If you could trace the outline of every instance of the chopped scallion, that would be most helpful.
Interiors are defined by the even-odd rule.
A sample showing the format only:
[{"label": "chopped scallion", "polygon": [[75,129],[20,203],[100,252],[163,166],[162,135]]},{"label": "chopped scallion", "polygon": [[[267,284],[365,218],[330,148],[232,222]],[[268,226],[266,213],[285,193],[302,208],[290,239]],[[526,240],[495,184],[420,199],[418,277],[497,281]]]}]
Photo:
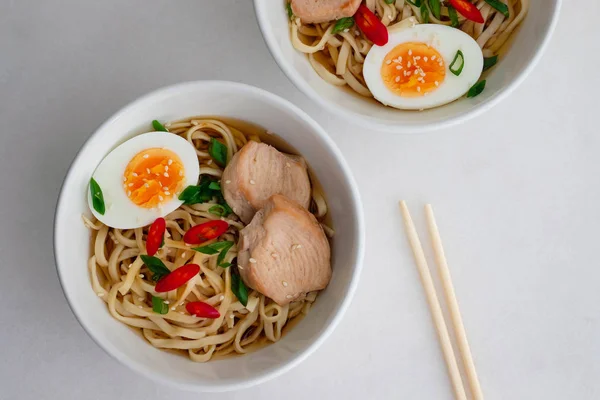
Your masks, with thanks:
[{"label": "chopped scallion", "polygon": [[225,212],[225,207],[219,204],[215,204],[215,205],[208,209],[208,212],[212,214],[218,216],[216,217],[221,217],[225,215],[226,211]]},{"label": "chopped scallion", "polygon": [[221,241],[204,246],[191,248],[193,249],[192,250],[198,251],[202,253],[212,255],[212,254],[216,254],[221,250],[225,249],[225,248],[229,249],[233,244],[233,242],[231,241]]},{"label": "chopped scallion", "polygon": [[155,283],[156,282],[171,272],[164,264],[159,258],[153,256],[143,255],[139,255],[144,263],[153,274],[152,279]]},{"label": "chopped scallion", "polygon": [[426,2],[422,2],[420,7],[421,21],[424,25],[425,24],[429,23],[429,10],[427,6]]},{"label": "chopped scallion", "polygon": [[509,18],[509,10],[508,6],[504,3],[498,0],[485,0],[489,5],[501,13],[507,18]]},{"label": "chopped scallion", "polygon": [[225,208],[221,205],[217,204],[218,205],[211,206],[208,211],[210,213],[217,216],[222,217],[226,212]]},{"label": "chopped scallion", "polygon": [[168,313],[169,309],[168,305],[161,298],[154,296],[153,295],[152,300],[153,312],[164,315]]},{"label": "chopped scallion", "polygon": [[184,202],[184,204],[190,205],[194,204],[203,203],[211,200],[212,196],[209,189],[208,190],[208,185],[201,184],[199,185],[191,185],[187,187],[182,191],[178,197],[178,199]]},{"label": "chopped scallion", "polygon": [[345,17],[336,21],[336,22],[332,31],[332,34],[336,34],[350,28],[354,25],[354,18],[352,17]]},{"label": "chopped scallion", "polygon": [[451,6],[448,6],[448,12],[451,22],[451,26],[457,28],[459,27],[459,21],[457,12],[455,8]]},{"label": "chopped scallion", "polygon": [[472,98],[477,96],[482,93],[484,89],[486,84],[486,80],[483,80],[476,83],[476,84],[471,87],[467,93],[467,98]]},{"label": "chopped scallion", "polygon": [[441,5],[440,0],[429,0],[429,6],[434,17],[438,19],[438,21],[441,17]]},{"label": "chopped scallion", "polygon": [[225,167],[227,162],[227,147],[219,141],[214,138],[211,138],[209,148],[209,153],[215,162],[221,167]]},{"label": "chopped scallion", "polygon": [[248,292],[247,288],[241,278],[237,272],[237,270],[234,274],[232,270],[231,281],[231,287],[232,291],[236,296],[242,305],[246,306],[248,302]]},{"label": "chopped scallion", "polygon": [[464,55],[461,50],[458,50],[453,60],[449,66],[449,68],[450,72],[456,76],[460,76],[464,67],[465,63]]},{"label": "chopped scallion", "polygon": [[[203,175],[199,185],[191,185],[185,188],[178,198],[186,204],[189,205],[209,202],[214,198],[216,198],[219,207],[209,209],[209,212],[221,216],[226,217],[233,212],[232,210],[226,202],[221,191],[221,187],[219,183],[213,180],[206,175]],[[216,213],[218,212],[222,213],[220,215]]]},{"label": "chopped scallion", "polygon": [[213,255],[219,253],[219,251],[209,246],[204,246],[200,247],[195,247],[191,249],[202,253],[204,254],[211,255]]},{"label": "chopped scallion", "polygon": [[495,65],[497,63],[498,57],[496,54],[495,56],[484,58],[483,71],[485,71],[489,69]]},{"label": "chopped scallion", "polygon": [[221,265],[221,264],[230,248],[234,245],[234,241],[221,241],[204,246],[191,248],[193,250],[209,255],[213,255],[219,253],[219,255],[217,258],[217,265]]},{"label": "chopped scallion", "polygon": [[228,244],[224,246],[220,254],[218,255],[217,260],[217,264],[220,265],[223,261],[227,253],[234,243],[232,242],[228,242]]},{"label": "chopped scallion", "polygon": [[92,199],[93,209],[101,215],[104,215],[105,211],[105,204],[102,191],[99,185],[94,178],[90,178],[90,191]]},{"label": "chopped scallion", "polygon": [[167,129],[157,120],[153,120],[152,123],[152,125],[155,131],[160,131],[167,132]]}]

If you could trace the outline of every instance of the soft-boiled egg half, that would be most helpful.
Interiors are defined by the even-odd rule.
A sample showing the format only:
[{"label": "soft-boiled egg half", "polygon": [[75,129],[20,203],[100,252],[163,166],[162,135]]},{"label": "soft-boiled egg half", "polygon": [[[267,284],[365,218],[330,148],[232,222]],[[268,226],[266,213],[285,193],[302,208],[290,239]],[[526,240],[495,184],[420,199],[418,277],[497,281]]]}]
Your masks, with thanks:
[{"label": "soft-boiled egg half", "polygon": [[363,73],[367,86],[377,100],[386,105],[399,109],[418,110],[436,107],[452,102],[465,94],[478,80],[482,72],[484,59],[481,49],[475,40],[467,34],[457,29],[448,26],[433,24],[422,24],[407,28],[390,34],[388,43],[383,46],[373,46],[365,59]]},{"label": "soft-boiled egg half", "polygon": [[138,228],[150,224],[158,217],[162,217],[178,208],[183,203],[177,197],[187,186],[197,184],[199,173],[199,163],[194,147],[186,140],[174,134],[163,132],[151,132],[136,136],[120,145],[108,154],[94,172],[92,177],[101,190],[104,203],[103,215],[94,206],[91,191],[88,190],[88,203],[95,217],[103,223],[113,228],[124,229]]}]

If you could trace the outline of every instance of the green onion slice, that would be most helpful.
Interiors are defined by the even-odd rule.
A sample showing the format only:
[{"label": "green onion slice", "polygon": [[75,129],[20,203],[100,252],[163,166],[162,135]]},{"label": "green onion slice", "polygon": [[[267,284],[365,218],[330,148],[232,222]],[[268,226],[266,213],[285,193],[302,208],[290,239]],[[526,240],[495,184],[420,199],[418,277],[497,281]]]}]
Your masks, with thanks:
[{"label": "green onion slice", "polygon": [[153,312],[160,314],[164,314],[163,315],[168,313],[169,309],[168,305],[160,298],[155,296],[152,296],[152,300]]},{"label": "green onion slice", "polygon": [[406,0],[407,3],[416,7],[421,7],[422,1],[420,0]]},{"label": "green onion slice", "polygon": [[423,25],[429,23],[429,10],[427,6],[426,2],[422,2],[421,6],[420,7],[420,12]]},{"label": "green onion slice", "polygon": [[[216,195],[217,199],[218,197],[219,205],[223,207],[224,211],[223,215],[220,216],[225,217],[226,217],[230,214],[234,212],[233,211],[229,205],[226,202],[224,198],[220,192]],[[210,208],[209,211],[210,213]],[[220,193],[220,197],[219,195]]]},{"label": "green onion slice", "polygon": [[152,123],[152,125],[155,131],[160,131],[167,132],[167,129],[157,120],[153,120]]},{"label": "green onion slice", "polygon": [[429,0],[429,6],[431,10],[431,12],[434,16],[436,18],[439,20],[441,17],[441,5],[440,0]]},{"label": "green onion slice", "polygon": [[248,301],[248,291],[246,287],[238,273],[232,273],[231,278],[231,287],[232,291],[236,296],[242,305],[246,306]]},{"label": "green onion slice", "polygon": [[220,265],[223,261],[224,260],[227,253],[234,243],[233,242],[229,242],[229,243],[225,245],[220,253],[217,258],[217,265]]},{"label": "green onion slice", "polygon": [[221,191],[221,187],[219,183],[210,179],[205,174],[201,180],[199,185],[191,185],[185,188],[177,198],[185,203],[184,204],[190,205],[194,204],[205,203],[215,198],[218,203],[210,208],[208,211],[215,215],[226,217],[233,212],[229,205],[226,202]]},{"label": "green onion slice", "polygon": [[457,12],[455,8],[451,6],[448,6],[448,12],[451,22],[451,26],[457,28],[459,27],[459,21]]},{"label": "green onion slice", "polygon": [[209,153],[215,162],[221,167],[225,167],[227,160],[227,147],[219,141],[214,138],[211,138],[209,149]]},{"label": "green onion slice", "polygon": [[90,178],[90,191],[92,199],[93,209],[101,215],[104,215],[105,211],[105,204],[102,191],[99,185],[94,178]]},{"label": "green onion slice", "polygon": [[152,279],[155,283],[156,282],[171,272],[164,264],[161,260],[156,257],[152,256],[144,255],[139,255],[144,263],[153,274]]},{"label": "green onion slice", "polygon": [[350,28],[354,25],[354,21],[353,17],[345,17],[336,21],[336,22],[332,31],[332,34],[336,34]]},{"label": "green onion slice", "polygon": [[178,199],[184,202],[184,204],[190,205],[195,204],[208,202],[212,199],[212,195],[211,191],[208,187],[210,183],[202,183],[199,185],[191,185],[187,187],[182,191],[178,197]]},{"label": "green onion slice", "polygon": [[476,84],[471,87],[467,93],[467,98],[472,98],[477,96],[482,93],[484,89],[486,84],[486,80],[483,80],[476,83]]},{"label": "green onion slice", "polygon": [[217,216],[222,217],[226,212],[226,208],[221,205],[217,204],[215,205],[210,207],[208,211],[210,213]]},{"label": "green onion slice", "polygon": [[291,3],[289,2],[287,3],[286,4],[286,8],[288,16],[288,17],[290,20],[293,19],[294,15],[293,11],[291,7]]},{"label": "green onion slice", "polygon": [[204,246],[191,248],[194,250],[209,255],[216,254],[220,251],[224,249],[228,249],[232,246],[234,242],[230,241],[221,241]]},{"label": "green onion slice", "polygon": [[221,265],[227,253],[234,244],[234,241],[221,241],[204,246],[191,248],[193,250],[209,255],[213,255],[219,253],[217,260],[217,265]]},{"label": "green onion slice", "polygon": [[178,197],[178,199],[189,205],[208,202],[208,201],[212,200],[213,196],[222,197],[221,190],[214,190],[209,187],[213,181],[205,176],[203,176],[200,181],[200,185],[191,185],[185,188],[182,192]]},{"label": "green onion slice", "polygon": [[509,18],[509,10],[508,6],[504,3],[498,0],[485,0],[486,2],[487,3],[501,13],[507,18]]},{"label": "green onion slice", "polygon": [[195,247],[191,249],[202,253],[204,254],[211,255],[213,255],[219,253],[219,251],[209,246],[204,246],[200,247]]},{"label": "green onion slice", "polygon": [[494,66],[497,62],[498,61],[498,57],[496,54],[495,56],[484,58],[483,71],[485,71],[489,69]]},{"label": "green onion slice", "polygon": [[[465,63],[464,55],[461,50],[458,50],[453,60],[449,66],[449,68],[450,72],[456,76],[460,76],[464,67]],[[460,63],[457,65],[455,64]]]}]

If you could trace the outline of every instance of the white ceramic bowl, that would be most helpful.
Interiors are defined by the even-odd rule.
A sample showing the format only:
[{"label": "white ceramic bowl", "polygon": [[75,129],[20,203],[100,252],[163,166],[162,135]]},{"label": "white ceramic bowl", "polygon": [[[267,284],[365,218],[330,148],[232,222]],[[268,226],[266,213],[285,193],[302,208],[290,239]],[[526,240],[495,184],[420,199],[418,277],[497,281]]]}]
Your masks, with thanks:
[{"label": "white ceramic bowl", "polygon": [[[160,89],[135,101],[115,114],[95,132],[82,148],[73,162],[62,187],[56,211],[54,244],[57,269],[65,295],[76,317],[91,337],[112,356],[134,370],[152,379],[184,389],[203,391],[225,391],[251,386],[287,371],[317,349],[338,323],[348,306],[357,286],[364,250],[364,224],[361,204],[355,182],[339,150],[319,125],[306,114],[285,100],[263,90],[242,84],[214,81],[201,81],[181,84]],[[332,247],[333,276],[328,288],[321,293],[308,315],[278,342],[248,355],[202,364],[154,348],[132,330],[111,317],[104,302],[97,297],[91,287],[87,267],[90,252],[89,233],[82,223],[81,214],[90,214],[86,200],[86,190],[92,172],[109,151],[125,140],[149,129],[151,119],[166,121],[194,115],[212,115],[232,117],[257,124],[278,134],[304,156],[324,187],[336,232]]]},{"label": "white ceramic bowl", "polygon": [[462,122],[483,112],[496,104],[518,86],[532,70],[544,51],[557,22],[561,0],[531,0],[529,13],[520,27],[515,33],[515,37],[509,50],[500,60],[497,65],[486,74],[487,84],[483,93],[472,100],[464,98],[447,105],[426,111],[403,111],[383,106],[373,100],[349,93],[348,87],[338,87],[327,83],[318,76],[309,63],[307,57],[293,48],[290,39],[287,15],[283,1],[263,0],[254,0],[255,10],[259,25],[267,45],[279,66],[293,83],[314,101],[342,118],[371,129],[403,133],[415,133],[445,127]]}]

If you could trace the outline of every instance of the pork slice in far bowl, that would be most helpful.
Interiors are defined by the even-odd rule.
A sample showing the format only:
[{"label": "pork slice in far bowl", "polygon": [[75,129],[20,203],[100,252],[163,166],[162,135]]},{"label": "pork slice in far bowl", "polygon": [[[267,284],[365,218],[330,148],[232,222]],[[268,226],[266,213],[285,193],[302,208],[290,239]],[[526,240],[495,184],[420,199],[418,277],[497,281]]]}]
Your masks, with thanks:
[{"label": "pork slice in far bowl", "polygon": [[291,0],[290,4],[293,14],[299,17],[303,21],[309,23],[320,23],[347,17],[353,16],[363,0],[334,0],[320,1],[320,2],[312,0]]}]

